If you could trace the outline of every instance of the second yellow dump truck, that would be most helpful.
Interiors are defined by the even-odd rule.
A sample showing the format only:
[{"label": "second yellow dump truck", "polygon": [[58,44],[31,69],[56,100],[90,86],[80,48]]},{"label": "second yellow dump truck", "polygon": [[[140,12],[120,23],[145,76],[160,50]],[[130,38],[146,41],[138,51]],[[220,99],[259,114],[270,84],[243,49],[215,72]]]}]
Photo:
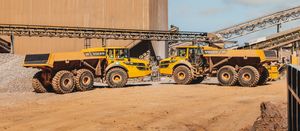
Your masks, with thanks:
[{"label": "second yellow dump truck", "polygon": [[220,84],[224,86],[231,86],[239,84],[246,87],[253,87],[257,85],[265,84],[268,80],[271,75],[269,71],[266,67],[270,66],[272,62],[277,62],[277,55],[275,51],[253,50],[233,50],[219,49],[208,46],[182,46],[176,48],[176,52],[175,56],[164,59],[160,61],[160,74],[173,77],[176,83],[181,84],[199,83],[203,81],[206,76],[212,76],[217,77]]},{"label": "second yellow dump truck", "polygon": [[36,54],[26,55],[23,67],[30,67],[40,69],[40,71],[33,76],[32,85],[35,91],[35,92],[42,93],[52,90],[59,94],[70,93],[74,91],[85,91],[93,88],[94,80],[95,78],[99,78],[104,81],[111,87],[122,87],[126,85],[128,79],[132,78],[136,78],[143,77],[150,75],[151,73],[148,61],[132,58],[130,58],[129,54],[129,49],[125,48],[115,47],[108,48],[93,48],[81,50],[80,52],[55,53],[43,54]]}]

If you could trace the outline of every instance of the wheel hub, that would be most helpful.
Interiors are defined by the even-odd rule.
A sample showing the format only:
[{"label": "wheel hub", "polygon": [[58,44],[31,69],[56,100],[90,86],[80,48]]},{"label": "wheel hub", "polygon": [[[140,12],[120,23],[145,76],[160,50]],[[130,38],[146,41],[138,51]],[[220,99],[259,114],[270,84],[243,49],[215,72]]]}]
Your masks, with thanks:
[{"label": "wheel hub", "polygon": [[229,76],[231,75],[227,73],[223,73],[222,76],[222,77],[224,80],[228,80],[232,77]]},{"label": "wheel hub", "polygon": [[251,75],[247,73],[244,73],[242,76],[244,80],[249,81],[251,80]]},{"label": "wheel hub", "polygon": [[82,83],[85,85],[89,85],[91,81],[90,77],[85,76],[84,78],[83,76]]},{"label": "wheel hub", "polygon": [[72,86],[72,80],[68,78],[67,78],[62,81],[63,87],[64,87],[68,88]]},{"label": "wheel hub", "polygon": [[116,76],[115,74],[112,78],[114,79],[112,79],[114,83],[118,83],[122,81],[122,77],[121,76],[117,74]]},{"label": "wheel hub", "polygon": [[178,78],[181,80],[185,79],[186,77],[185,73],[183,72],[179,72],[178,74]]}]

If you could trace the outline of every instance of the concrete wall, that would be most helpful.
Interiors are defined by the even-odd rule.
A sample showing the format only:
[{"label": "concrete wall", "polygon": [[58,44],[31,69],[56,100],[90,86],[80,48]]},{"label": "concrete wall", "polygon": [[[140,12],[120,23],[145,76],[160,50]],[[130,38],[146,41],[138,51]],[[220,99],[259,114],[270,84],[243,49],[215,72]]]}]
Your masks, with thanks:
[{"label": "concrete wall", "polygon": [[[168,0],[0,0],[0,23],[7,24],[25,24],[44,25],[67,26],[82,26],[89,27],[112,28],[149,29],[167,30],[168,26]],[[36,53],[71,51],[82,50],[84,41],[83,39],[72,39],[50,38],[41,38],[15,37],[15,51],[17,54]],[[134,41],[122,41],[108,40],[108,46],[126,46]],[[92,46],[101,46],[101,40],[92,40]],[[158,43],[154,46],[158,49]],[[163,48],[166,45],[162,44]],[[4,39],[8,39],[6,36]]]}]

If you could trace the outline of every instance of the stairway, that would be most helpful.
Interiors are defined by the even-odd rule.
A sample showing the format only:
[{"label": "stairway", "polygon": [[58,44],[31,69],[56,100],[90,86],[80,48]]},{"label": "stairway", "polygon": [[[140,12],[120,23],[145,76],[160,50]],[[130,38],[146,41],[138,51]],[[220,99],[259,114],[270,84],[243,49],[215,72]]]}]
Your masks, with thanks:
[{"label": "stairway", "polygon": [[0,39],[0,53],[10,53],[11,49],[11,43],[1,38]]}]

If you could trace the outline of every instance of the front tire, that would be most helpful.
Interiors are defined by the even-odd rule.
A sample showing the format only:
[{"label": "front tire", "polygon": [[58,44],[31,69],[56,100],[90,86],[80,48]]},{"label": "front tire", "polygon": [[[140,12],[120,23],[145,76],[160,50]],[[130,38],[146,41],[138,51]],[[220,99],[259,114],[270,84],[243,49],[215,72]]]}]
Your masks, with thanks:
[{"label": "front tire", "polygon": [[86,91],[92,89],[94,85],[94,76],[92,72],[90,70],[86,69],[80,69],[79,71],[78,69],[76,76],[75,75],[76,90],[79,91]]},{"label": "front tire", "polygon": [[246,66],[244,67],[240,70],[238,74],[239,80],[240,85],[246,87],[254,87],[258,84],[260,76],[259,72],[255,67],[251,66]]},{"label": "front tire", "polygon": [[268,82],[269,76],[269,72],[265,67],[261,67],[260,71],[261,69],[260,73],[261,71],[260,76],[260,78],[258,84],[259,85],[264,85]]},{"label": "front tire", "polygon": [[230,66],[224,66],[218,70],[217,76],[219,83],[223,86],[233,86],[237,84],[238,78],[238,74],[235,69],[234,67]]},{"label": "front tire", "polygon": [[110,70],[109,70],[107,74],[106,75],[106,80],[109,87],[113,88],[117,88],[124,87],[127,83],[128,79],[128,75],[126,71],[124,69],[118,68],[114,68]]},{"label": "front tire", "polygon": [[175,68],[173,75],[174,79],[177,84],[186,85],[186,84],[190,84],[193,78],[192,79],[192,74],[189,68],[185,66],[177,66],[179,67]]},{"label": "front tire", "polygon": [[40,71],[36,73],[33,77],[32,82],[32,86],[35,92],[38,93],[45,93],[51,90],[51,85],[49,85],[45,84],[44,80],[45,81],[44,79],[43,81],[42,74],[44,72]]},{"label": "front tire", "polygon": [[57,72],[55,76],[53,77],[52,84],[54,91],[58,94],[65,94],[73,92],[73,91],[75,87],[74,75],[69,71],[63,70],[58,72]]}]

